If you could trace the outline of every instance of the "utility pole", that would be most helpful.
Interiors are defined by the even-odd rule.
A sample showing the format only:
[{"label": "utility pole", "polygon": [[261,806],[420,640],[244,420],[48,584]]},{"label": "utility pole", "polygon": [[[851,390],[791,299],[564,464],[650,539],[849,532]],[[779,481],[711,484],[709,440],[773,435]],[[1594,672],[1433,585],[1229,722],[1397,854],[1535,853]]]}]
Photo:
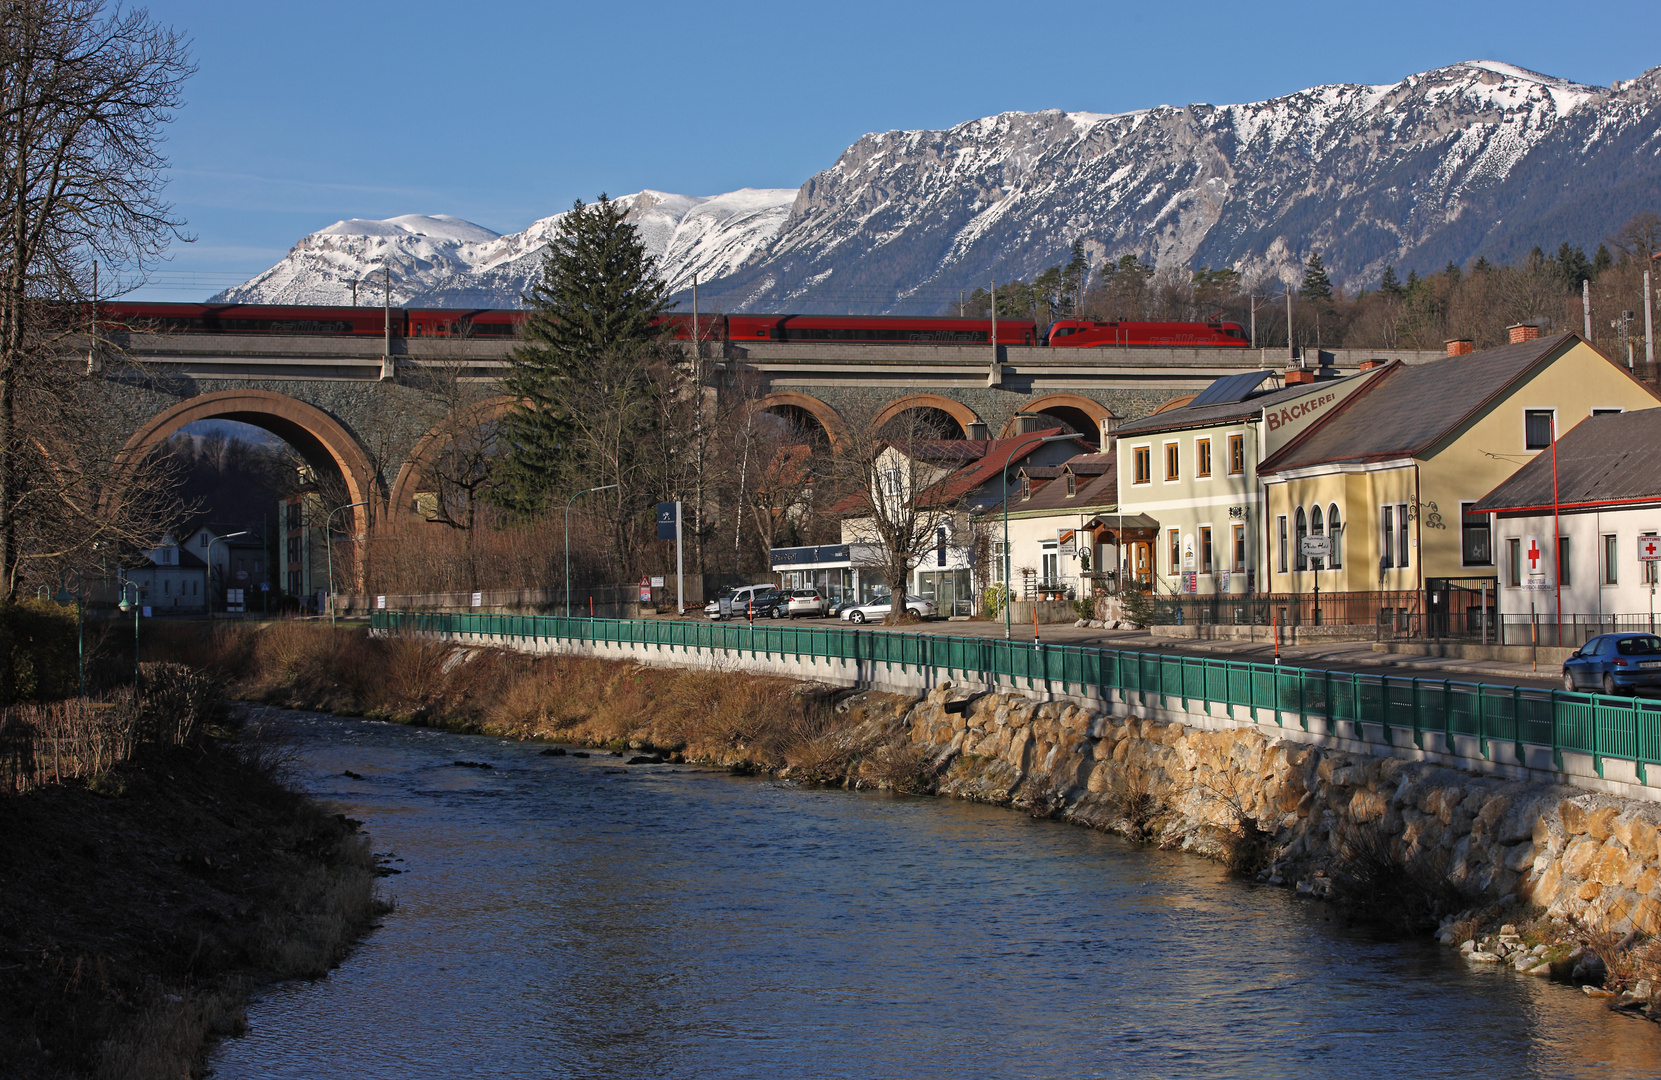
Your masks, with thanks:
[{"label": "utility pole", "polygon": [[1292,291],[1288,284],[1285,296],[1288,339],[1288,361],[1297,358],[1297,353],[1293,338],[1293,324]]},{"label": "utility pole", "polygon": [[993,387],[1001,384],[1001,367],[999,359],[997,332],[997,319],[996,286],[995,279],[991,279],[991,326],[990,337],[993,354],[988,379],[988,386]]},{"label": "utility pole", "polygon": [[395,369],[391,351],[392,325],[390,310],[390,266],[383,267],[384,279],[384,348],[383,363],[380,378],[385,381],[395,378]]},{"label": "utility pole", "polygon": [[1250,318],[1250,331],[1251,349],[1257,349],[1255,315],[1255,286],[1249,296]]},{"label": "utility pole", "polygon": [[351,294],[352,298],[351,305],[355,309],[358,305],[358,289],[359,279],[355,277],[350,281]]},{"label": "utility pole", "polygon": [[1589,279],[1583,279],[1583,323],[1584,337],[1589,343],[1592,337],[1589,286]]},{"label": "utility pole", "polygon": [[87,375],[97,374],[102,368],[98,358],[98,318],[97,305],[99,293],[99,267],[97,259],[92,261],[92,296],[89,346],[86,370]]},{"label": "utility pole", "polygon": [[[704,426],[704,411],[705,403],[701,369],[701,349],[695,348],[694,354],[695,462],[695,486],[694,495],[695,537],[698,543],[697,556],[697,569],[700,575],[700,596],[702,596],[702,575],[704,568],[702,541],[703,534],[702,515],[705,499],[704,485],[706,462],[706,440]],[[694,273],[693,280],[694,308],[696,313],[698,278]],[[682,527],[677,523],[678,530]]]},{"label": "utility pole", "polygon": [[1653,326],[1651,272],[1647,267],[1644,273],[1644,311],[1645,333],[1645,358],[1646,364],[1653,365],[1655,361],[1654,354],[1654,333]]}]

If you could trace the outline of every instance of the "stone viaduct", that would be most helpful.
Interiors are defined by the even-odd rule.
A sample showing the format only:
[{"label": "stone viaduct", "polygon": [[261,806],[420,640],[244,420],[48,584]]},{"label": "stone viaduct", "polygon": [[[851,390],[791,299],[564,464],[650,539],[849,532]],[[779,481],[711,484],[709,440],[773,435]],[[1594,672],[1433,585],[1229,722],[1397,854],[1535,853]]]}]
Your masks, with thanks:
[{"label": "stone viaduct", "polygon": [[[250,423],[283,438],[319,472],[337,478],[355,503],[359,530],[401,528],[419,519],[415,506],[426,456],[442,448],[445,432],[499,415],[509,402],[498,390],[511,342],[483,340],[398,339],[319,337],[219,334],[135,335],[115,343],[120,353],[95,353],[88,366],[117,441],[134,461],[192,421],[220,418]],[[703,379],[720,391],[755,394],[759,407],[822,425],[833,439],[850,422],[880,424],[908,409],[938,410],[969,438],[998,437],[1057,420],[1095,437],[1121,420],[1140,418],[1175,396],[1196,391],[1224,373],[1284,366],[1282,354],[1262,350],[1066,349],[1005,346],[994,356],[990,346],[897,346],[783,343],[726,346],[724,355],[703,360]],[[1374,353],[1338,353],[1339,367],[1352,367]],[[1442,355],[1390,352],[1411,362]]]}]

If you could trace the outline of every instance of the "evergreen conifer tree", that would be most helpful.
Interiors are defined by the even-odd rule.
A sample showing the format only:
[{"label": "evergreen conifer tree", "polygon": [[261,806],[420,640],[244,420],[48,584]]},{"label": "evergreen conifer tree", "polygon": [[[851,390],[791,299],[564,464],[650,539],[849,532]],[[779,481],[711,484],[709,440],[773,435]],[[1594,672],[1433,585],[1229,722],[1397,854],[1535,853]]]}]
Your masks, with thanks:
[{"label": "evergreen conifer tree", "polygon": [[1614,265],[1614,259],[1606,244],[1600,243],[1592,263],[1592,272],[1594,279]]},{"label": "evergreen conifer tree", "polygon": [[504,387],[518,401],[502,419],[499,444],[504,449],[495,499],[506,508],[525,515],[540,511],[551,493],[563,487],[577,463],[573,442],[577,387],[606,360],[647,349],[661,334],[654,321],[667,310],[666,287],[623,209],[603,194],[592,206],[577,201],[545,253],[541,276],[525,298],[532,309],[510,358]]},{"label": "evergreen conifer tree", "polygon": [[1332,286],[1318,254],[1312,252],[1307,263],[1300,294],[1305,300],[1330,300],[1332,296]]},{"label": "evergreen conifer tree", "polygon": [[1383,273],[1379,289],[1382,294],[1395,299],[1400,299],[1406,291],[1397,276],[1392,265],[1387,265]]}]

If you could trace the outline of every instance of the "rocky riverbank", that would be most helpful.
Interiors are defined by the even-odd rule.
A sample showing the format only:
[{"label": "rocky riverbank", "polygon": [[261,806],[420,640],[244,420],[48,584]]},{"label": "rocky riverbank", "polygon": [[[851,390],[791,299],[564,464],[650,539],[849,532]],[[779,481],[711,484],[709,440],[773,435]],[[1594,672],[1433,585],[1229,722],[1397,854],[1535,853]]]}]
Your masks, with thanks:
[{"label": "rocky riverbank", "polygon": [[0,800],[0,1014],[0,1074],[20,1078],[100,1077],[142,1080],[192,1076],[210,1039],[240,1030],[246,994],[260,982],[325,975],[384,908],[375,894],[376,860],[355,823],[301,796],[283,784],[282,748],[251,730],[233,727],[178,745],[142,747],[128,760],[88,778],[52,782]]}]

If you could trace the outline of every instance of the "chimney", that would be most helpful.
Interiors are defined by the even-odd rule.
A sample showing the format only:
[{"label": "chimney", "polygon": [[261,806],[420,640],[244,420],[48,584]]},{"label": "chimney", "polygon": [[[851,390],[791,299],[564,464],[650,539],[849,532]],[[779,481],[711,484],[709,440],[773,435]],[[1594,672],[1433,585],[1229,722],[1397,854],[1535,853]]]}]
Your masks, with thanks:
[{"label": "chimney", "polygon": [[1286,386],[1315,383],[1316,379],[1315,372],[1300,367],[1288,368],[1284,373],[1284,382]]},{"label": "chimney", "polygon": [[965,438],[968,440],[987,440],[989,436],[987,425],[983,422],[970,422],[966,427],[965,432]]},{"label": "chimney", "polygon": [[1364,372],[1370,371],[1386,365],[1389,360],[1382,358],[1371,358],[1362,362],[1359,366],[1359,371]]},{"label": "chimney", "polygon": [[1539,335],[1539,326],[1532,323],[1519,323],[1507,327],[1510,344],[1516,344],[1538,339]]},{"label": "chimney", "polygon": [[[1453,357],[1470,354],[1473,350],[1474,344],[1472,339],[1447,339],[1445,343],[1446,356]],[[1513,335],[1513,341],[1517,340]]]}]

